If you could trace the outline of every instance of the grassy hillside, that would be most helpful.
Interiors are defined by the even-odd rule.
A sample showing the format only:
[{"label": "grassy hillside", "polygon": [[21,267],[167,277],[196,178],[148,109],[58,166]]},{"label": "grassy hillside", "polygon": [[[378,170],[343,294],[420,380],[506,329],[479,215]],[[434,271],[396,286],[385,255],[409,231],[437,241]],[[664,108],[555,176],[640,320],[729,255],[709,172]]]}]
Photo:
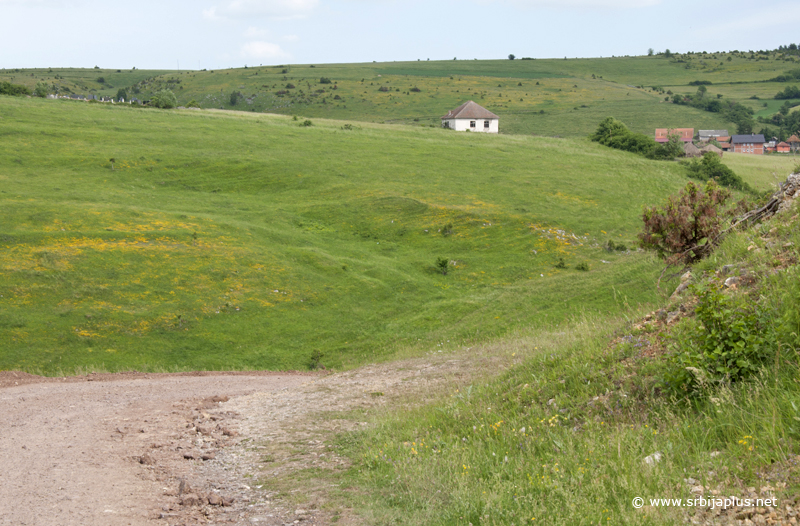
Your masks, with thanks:
[{"label": "grassy hillside", "polygon": [[[666,93],[694,93],[693,81],[708,81],[708,95],[741,102],[766,117],[781,107],[770,99],[791,83],[765,82],[799,67],[792,57],[735,53],[698,53],[671,56],[486,61],[470,60],[345,64],[264,66],[212,71],[154,72],[139,70],[1,70],[0,79],[33,87],[38,80],[74,92],[113,96],[121,86],[140,99],[148,99],[158,90],[168,88],[175,92],[181,105],[194,100],[200,107],[274,113],[320,118],[440,126],[440,116],[470,98],[501,116],[501,133],[585,138],[604,117],[615,116],[637,132],[651,134],[656,127],[693,127],[697,129],[736,128],[720,115],[665,101]],[[319,82],[330,78],[331,84]]]},{"label": "grassy hillside", "polygon": [[[129,368],[306,368],[316,350],[323,354],[323,365],[341,367],[391,355],[399,349],[421,349],[495,337],[517,327],[549,323],[579,312],[615,311],[628,303],[655,300],[651,279],[659,264],[643,253],[607,252],[601,247],[608,239],[633,247],[642,204],[658,202],[685,182],[679,165],[658,163],[582,141],[459,134],[444,130],[315,120],[311,127],[287,117],[213,112],[171,111],[4,97],[0,106],[3,139],[0,145],[0,233],[0,292],[2,296],[0,368],[54,372],[82,367]],[[434,268],[439,257],[449,261],[446,277]],[[580,263],[588,264],[589,272],[574,269]],[[562,257],[566,268],[554,267]]]},{"label": "grassy hillside", "polygon": [[[416,400],[349,416],[353,422],[370,422],[338,436],[336,452],[347,454],[353,465],[345,469],[321,465],[289,475],[314,490],[330,492],[341,508],[354,508],[371,524],[479,525],[546,524],[550,525],[792,524],[800,498],[798,459],[800,452],[800,387],[798,253],[797,206],[743,232],[730,234],[716,252],[691,268],[690,289],[661,304],[657,312],[631,310],[623,317],[578,317],[549,331],[538,329],[476,349],[479,356],[505,356],[516,363],[498,375],[486,370],[486,378],[461,380],[428,404],[411,409]],[[692,387],[683,389],[672,383],[676,372],[696,379]],[[295,498],[301,508],[314,492],[308,488]],[[283,482],[264,479],[267,489]],[[454,353],[451,359],[469,360],[468,355]],[[724,369],[725,362],[744,369]],[[696,358],[705,351],[707,362]]]}]

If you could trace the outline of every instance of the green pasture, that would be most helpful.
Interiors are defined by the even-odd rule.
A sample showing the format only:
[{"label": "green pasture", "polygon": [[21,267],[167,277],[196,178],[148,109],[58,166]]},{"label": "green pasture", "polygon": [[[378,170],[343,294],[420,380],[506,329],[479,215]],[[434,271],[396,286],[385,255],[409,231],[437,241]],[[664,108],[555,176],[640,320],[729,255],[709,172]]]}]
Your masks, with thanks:
[{"label": "green pasture", "polygon": [[[771,101],[775,94],[793,83],[765,82],[800,66],[776,53],[764,61],[746,54],[718,53],[696,53],[671,56],[582,58],[577,59],[408,61],[384,63],[275,65],[204,71],[149,71],[134,69],[75,69],[69,68],[0,70],[0,79],[33,87],[40,80],[65,92],[114,96],[120,87],[127,89],[130,97],[147,100],[160,89],[172,89],[182,106],[193,101],[201,107],[380,123],[398,123],[423,126],[440,126],[440,116],[468,100],[475,100],[501,117],[501,133],[585,138],[604,117],[616,116],[635,131],[650,134],[657,127],[731,128],[735,127],[718,115],[664,102],[667,93],[694,93],[697,88],[689,83],[708,80],[708,94],[743,103],[764,115],[774,113],[781,104],[763,107],[763,101]],[[240,94],[232,101],[231,94]]]},{"label": "green pasture", "polygon": [[[129,369],[306,369],[313,352],[322,352],[325,366],[345,367],[437,344],[489,339],[519,327],[555,322],[578,312],[613,312],[627,303],[649,302],[657,297],[651,281],[660,264],[650,255],[633,251],[608,253],[600,246],[610,239],[634,248],[642,205],[657,203],[686,182],[678,164],[653,162],[582,140],[460,134],[440,129],[315,120],[310,127],[290,117],[191,110],[166,111],[74,102],[3,97],[0,103],[1,132],[0,155],[0,270],[2,369],[22,369],[50,374],[82,368]],[[447,276],[435,270],[437,257],[449,260]],[[578,263],[588,263],[588,273],[574,269]]]},{"label": "green pasture", "polygon": [[800,156],[792,154],[779,154],[755,155],[726,152],[721,161],[755,188],[761,191],[777,191],[779,183],[783,183],[789,174],[797,171],[800,164]]}]

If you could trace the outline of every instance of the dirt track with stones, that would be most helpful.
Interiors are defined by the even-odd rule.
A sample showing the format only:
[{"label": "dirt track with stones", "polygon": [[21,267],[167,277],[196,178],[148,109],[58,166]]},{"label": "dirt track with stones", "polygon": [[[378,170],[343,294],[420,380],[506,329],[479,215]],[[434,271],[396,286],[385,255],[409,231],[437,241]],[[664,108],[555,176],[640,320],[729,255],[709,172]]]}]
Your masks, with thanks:
[{"label": "dirt track with stones", "polygon": [[[351,416],[354,409],[378,408],[398,401],[420,403],[437,395],[445,384],[467,380],[467,363],[495,362],[498,358],[456,359],[442,356],[377,365],[332,375],[287,373],[195,373],[161,374],[128,373],[62,378],[41,378],[17,372],[0,372],[0,397],[4,410],[0,415],[0,525],[146,525],[243,524],[288,525],[360,524],[346,509],[331,509],[324,487],[292,484],[292,474],[306,468],[341,469],[347,465],[326,442],[334,433],[366,424]],[[283,487],[278,489],[259,481],[283,479]],[[492,363],[492,371],[503,365]]]}]

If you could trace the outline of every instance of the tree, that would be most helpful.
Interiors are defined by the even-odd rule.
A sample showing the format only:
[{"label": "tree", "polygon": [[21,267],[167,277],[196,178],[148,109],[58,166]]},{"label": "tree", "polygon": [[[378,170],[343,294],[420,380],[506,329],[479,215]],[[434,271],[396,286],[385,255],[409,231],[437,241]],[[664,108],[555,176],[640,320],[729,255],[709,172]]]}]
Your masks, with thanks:
[{"label": "tree", "polygon": [[648,48],[647,53],[648,56],[653,56],[654,54],[654,49],[652,48]]},{"label": "tree", "polygon": [[153,95],[149,104],[157,108],[168,109],[173,108],[177,106],[177,99],[175,95],[172,91],[167,89],[164,89]]},{"label": "tree", "polygon": [[38,81],[34,89],[33,95],[37,97],[46,98],[48,94],[48,86],[43,81]]},{"label": "tree", "polygon": [[704,191],[692,182],[687,183],[686,187],[677,195],[671,195],[662,207],[644,208],[642,217],[645,229],[638,235],[641,248],[654,250],[671,264],[682,262],[690,264],[709,254],[714,246],[721,231],[721,223],[720,210],[730,195],[729,191],[721,187],[712,179],[705,186]]},{"label": "tree", "polygon": [[116,96],[117,100],[127,100],[128,96],[127,91],[123,88],[119,88]]},{"label": "tree", "polygon": [[444,275],[447,275],[448,271],[448,267],[449,261],[447,258],[437,257],[436,264],[437,269]]},{"label": "tree", "polygon": [[237,91],[233,91],[230,95],[230,103],[233,107],[237,104],[239,100],[243,98],[243,96],[241,92]]},{"label": "tree", "polygon": [[516,58],[514,54],[509,54],[508,57],[509,60],[514,60]]}]

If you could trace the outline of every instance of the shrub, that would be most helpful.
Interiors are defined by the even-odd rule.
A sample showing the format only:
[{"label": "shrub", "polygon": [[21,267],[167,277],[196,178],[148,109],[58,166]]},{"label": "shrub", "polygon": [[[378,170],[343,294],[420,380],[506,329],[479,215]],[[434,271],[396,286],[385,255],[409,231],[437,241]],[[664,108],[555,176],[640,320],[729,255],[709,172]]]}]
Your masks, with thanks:
[{"label": "shrub", "polygon": [[720,187],[714,180],[709,180],[703,191],[691,181],[678,195],[669,196],[666,204],[661,207],[644,208],[643,214],[644,230],[639,235],[640,245],[646,249],[655,250],[659,256],[671,263],[682,261],[688,265],[709,254],[716,242],[721,230],[720,210],[730,195],[729,191]]},{"label": "shrub", "polygon": [[448,264],[449,266],[449,261],[447,258],[437,257],[436,263],[436,267],[442,274],[443,275],[447,275],[449,269]]},{"label": "shrub", "polygon": [[692,159],[687,166],[689,177],[703,181],[707,181],[713,179],[723,186],[745,191],[753,191],[732,169],[722,163],[718,155],[711,152],[706,152],[701,160]]},{"label": "shrub", "polygon": [[0,84],[0,95],[23,96],[31,94],[31,91],[26,87],[22,85],[16,85],[6,81],[2,81]]},{"label": "shrub", "polygon": [[681,393],[695,393],[707,385],[738,381],[756,373],[760,366],[771,352],[775,334],[770,321],[772,316],[758,304],[752,305],[747,298],[740,298],[722,293],[720,285],[715,283],[706,283],[693,287],[699,300],[695,309],[696,319],[688,331],[675,337],[672,347],[673,351],[668,360],[668,369],[664,376],[664,383],[674,391]]},{"label": "shrub", "polygon": [[295,85],[291,83],[287,83],[285,87],[287,89],[295,89],[296,87]]},{"label": "shrub", "polygon": [[301,126],[308,127],[313,126],[313,122],[310,120],[306,119],[299,125]]},{"label": "shrub", "polygon": [[242,93],[238,91],[233,91],[230,95],[230,103],[233,107],[234,106],[238,103],[239,100],[244,98]]},{"label": "shrub", "polygon": [[177,99],[175,95],[171,90],[164,89],[154,94],[149,104],[157,108],[168,109],[173,108],[177,106]]},{"label": "shrub", "polygon": [[453,232],[453,227],[452,223],[448,223],[440,229],[441,232],[443,236],[448,236],[452,234]]},{"label": "shrub", "polygon": [[389,90],[391,89],[386,86],[382,86],[378,88],[379,93],[380,92],[386,92],[391,91]]},{"label": "shrub", "polygon": [[582,262],[582,263],[577,264],[575,268],[580,271],[588,271],[590,270],[589,266],[586,262]]},{"label": "shrub", "polygon": [[414,93],[422,92],[420,91],[422,90],[415,86],[415,87],[412,88],[411,87],[410,92],[416,92]]},{"label": "shrub", "polygon": [[39,81],[35,86],[33,93],[34,96],[42,98],[46,98],[48,93],[48,87],[46,83]]},{"label": "shrub", "polygon": [[322,365],[321,360],[324,355],[321,351],[317,350],[313,350],[309,360],[308,366],[310,370],[325,369],[325,365]]},{"label": "shrub", "polygon": [[567,266],[563,258],[564,257],[559,257],[557,261],[554,266],[555,268],[560,269],[565,269],[568,267]]},{"label": "shrub", "polygon": [[321,76],[319,83],[322,84],[331,84],[332,82],[330,78],[322,77]]}]

